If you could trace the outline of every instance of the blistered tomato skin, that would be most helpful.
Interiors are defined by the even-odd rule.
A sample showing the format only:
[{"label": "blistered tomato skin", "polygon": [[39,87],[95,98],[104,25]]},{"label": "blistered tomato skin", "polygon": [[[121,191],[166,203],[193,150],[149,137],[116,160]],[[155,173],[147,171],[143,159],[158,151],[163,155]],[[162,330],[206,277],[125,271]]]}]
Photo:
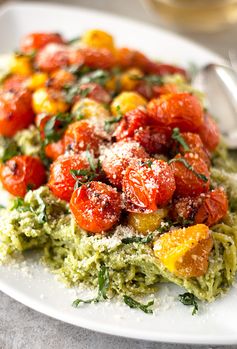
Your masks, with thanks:
[{"label": "blistered tomato skin", "polygon": [[217,189],[211,191],[211,192],[207,193],[197,211],[194,218],[195,223],[203,223],[207,225],[208,226],[212,226],[217,223],[226,216],[228,208],[228,201],[226,193],[221,188],[217,188]]},{"label": "blistered tomato skin", "polygon": [[20,156],[16,156],[11,159],[1,166],[0,172],[2,184],[4,188],[10,193],[15,196],[24,197],[28,189],[36,189],[45,183],[46,179],[46,172],[44,167],[41,161],[37,158],[30,156],[22,155]]},{"label": "blistered tomato skin", "polygon": [[66,131],[64,138],[65,149],[68,150],[78,153],[82,151],[89,149],[89,150],[94,152],[94,154],[98,154],[99,147],[100,143],[100,138],[97,136],[94,125],[90,123],[91,122],[85,120],[81,120],[70,124]]},{"label": "blistered tomato skin", "polygon": [[148,155],[142,147],[138,143],[133,141],[129,142],[123,141],[115,143],[110,147],[106,149],[103,155],[102,167],[105,173],[111,184],[112,184],[121,190],[123,176],[129,164],[135,159],[144,159],[148,157]]},{"label": "blistered tomato skin", "polygon": [[21,75],[15,75],[15,74],[11,76],[10,77],[5,79],[3,83],[3,89],[6,90],[14,92],[16,92],[20,91],[25,87],[26,83],[26,77]]},{"label": "blistered tomato skin", "polygon": [[129,212],[153,212],[168,203],[172,197],[176,187],[173,174],[167,162],[162,160],[148,159],[150,158],[143,160],[138,160],[127,167],[123,179],[123,189],[126,199],[126,207]]},{"label": "blistered tomato skin", "polygon": [[220,141],[220,132],[216,123],[212,117],[208,114],[206,114],[204,118],[204,123],[202,127],[200,128],[199,133],[201,139],[206,148],[211,152],[213,152],[216,148],[218,145]]},{"label": "blistered tomato skin", "polygon": [[121,197],[117,190],[106,184],[99,182],[89,182],[88,184],[84,184],[73,193],[70,203],[70,208],[73,215],[77,224],[83,229],[91,233],[95,234],[105,232],[111,229],[119,220],[121,212]]},{"label": "blistered tomato skin", "polygon": [[30,34],[29,34],[24,37],[23,38],[21,42],[20,48],[23,53],[30,53],[34,52],[34,51],[42,48],[48,44],[51,43],[63,44],[63,40],[60,34],[56,33],[32,33]]},{"label": "blistered tomato skin", "polygon": [[171,129],[166,127],[153,125],[149,125],[151,126],[142,127],[136,130],[134,136],[134,140],[138,142],[150,155],[157,154],[167,154],[170,143],[171,133]]},{"label": "blistered tomato skin", "polygon": [[176,94],[169,94],[161,96],[159,99],[154,99],[149,102],[147,106],[148,113],[150,117],[152,117],[157,124],[162,125],[173,128],[178,127],[181,132],[194,132],[200,129],[204,122],[204,119],[202,107],[196,96],[192,95],[188,93],[178,93]]},{"label": "blistered tomato skin", "polygon": [[145,109],[143,107],[139,107],[127,113],[123,116],[123,117],[119,124],[114,133],[114,137],[115,136],[117,141],[122,140],[128,138],[133,138],[134,136],[135,131],[139,129],[141,127],[145,127],[149,122],[149,118],[147,114]]},{"label": "blistered tomato skin", "polygon": [[111,69],[115,64],[115,58],[112,52],[109,50],[105,48],[101,48],[99,49],[91,47],[84,47],[86,48],[82,48],[78,51],[81,55],[83,59],[84,65],[90,68],[99,69]]},{"label": "blistered tomato skin", "polygon": [[[170,166],[174,175],[176,184],[176,193],[175,191],[176,196],[184,197],[191,196],[191,197],[199,195],[208,191],[210,187],[210,174],[208,168],[206,164],[197,154],[193,153],[186,153],[184,156],[177,154],[174,159],[176,160],[170,164]],[[192,166],[193,170],[187,168],[181,161],[176,161],[180,159],[186,161],[187,164]],[[198,175],[204,176],[204,178],[199,178]]]},{"label": "blistered tomato skin", "polygon": [[0,135],[8,137],[14,136],[18,131],[28,127],[32,123],[34,119],[34,115],[33,111],[31,107],[31,101],[32,97],[30,92],[26,90],[22,90],[13,92],[2,90],[0,93]]},{"label": "blistered tomato skin", "polygon": [[47,82],[47,86],[56,89],[62,89],[66,86],[69,86],[76,82],[76,79],[74,75],[68,71],[64,69],[59,69],[57,70],[51,74],[50,78]]},{"label": "blistered tomato skin", "polygon": [[64,154],[65,150],[64,140],[62,139],[56,142],[50,143],[45,147],[45,153],[47,157],[53,160],[56,160],[59,156]]},{"label": "blistered tomato skin", "polygon": [[[50,174],[49,178],[48,185],[50,189],[56,197],[66,201],[70,201],[74,188],[76,182],[69,170],[89,170],[89,165],[87,161],[83,159],[79,156],[75,154],[66,154],[57,158],[53,163],[50,168]],[[78,179],[82,179],[82,177],[78,177]]]}]

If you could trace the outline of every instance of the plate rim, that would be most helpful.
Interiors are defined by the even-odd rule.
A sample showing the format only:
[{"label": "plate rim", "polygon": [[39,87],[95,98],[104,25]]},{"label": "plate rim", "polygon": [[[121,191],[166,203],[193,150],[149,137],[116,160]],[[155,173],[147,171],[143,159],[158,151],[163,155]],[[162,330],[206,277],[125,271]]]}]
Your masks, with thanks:
[{"label": "plate rim", "polygon": [[[79,321],[75,321],[70,315],[65,314],[39,302],[28,296],[24,293],[8,285],[0,279],[0,291],[1,291],[17,301],[32,309],[57,320],[94,331],[106,334],[120,336],[128,338],[150,341],[183,344],[193,344],[224,345],[232,345],[237,344],[237,335],[229,335],[221,336],[217,338],[212,335],[190,335],[166,334],[159,333],[158,337],[148,331],[131,330],[114,325],[106,326],[96,321],[91,320],[91,321],[86,320],[81,317],[77,317]],[[30,2],[14,1],[10,1],[0,6],[0,22],[2,16],[9,11],[18,9],[19,8],[35,8],[44,6],[50,9],[63,9],[80,11],[81,10],[90,13],[111,17],[121,21],[129,22],[132,26],[134,24],[158,31],[162,34],[172,36],[174,40],[181,40],[185,45],[194,46],[199,50],[205,51],[207,55],[213,56],[219,63],[225,59],[220,55],[204,46],[199,44],[192,40],[181,35],[146,22],[104,11],[81,6],[29,1]]]}]

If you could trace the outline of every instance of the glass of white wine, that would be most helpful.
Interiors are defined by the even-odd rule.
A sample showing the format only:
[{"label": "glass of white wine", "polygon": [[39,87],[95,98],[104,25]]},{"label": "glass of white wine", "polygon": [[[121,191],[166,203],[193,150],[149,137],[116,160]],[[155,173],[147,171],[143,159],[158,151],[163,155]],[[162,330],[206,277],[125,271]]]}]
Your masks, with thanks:
[{"label": "glass of white wine", "polygon": [[167,24],[187,30],[192,31],[204,31],[209,32],[222,29],[229,25],[237,22],[237,0],[144,0],[144,3],[149,6],[153,13],[157,13],[161,19]]}]

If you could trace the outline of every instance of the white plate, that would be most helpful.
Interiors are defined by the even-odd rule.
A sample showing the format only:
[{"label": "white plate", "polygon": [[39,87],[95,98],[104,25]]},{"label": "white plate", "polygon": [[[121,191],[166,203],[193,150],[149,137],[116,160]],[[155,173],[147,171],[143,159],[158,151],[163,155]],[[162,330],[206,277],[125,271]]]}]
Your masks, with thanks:
[{"label": "white plate", "polygon": [[[65,289],[52,275],[35,262],[33,257],[29,267],[22,269],[15,266],[0,267],[0,289],[4,292],[17,300],[34,309],[50,316],[75,325],[111,334],[148,340],[182,343],[217,344],[237,344],[236,320],[237,302],[237,295],[235,287],[224,297],[213,304],[201,307],[201,310],[197,316],[192,316],[190,308],[184,306],[171,298],[183,291],[175,287],[163,288],[159,294],[161,304],[155,315],[147,315],[136,310],[132,310],[122,304],[112,303],[103,303],[95,305],[83,306],[79,309],[72,308],[71,304],[75,297],[74,290]],[[118,44],[133,47],[144,51],[151,56],[185,65],[189,62],[194,62],[200,65],[210,62],[222,60],[221,58],[207,50],[173,34],[154,27],[96,11],[70,7],[49,5],[45,3],[39,4],[23,3],[5,6],[0,14],[1,52],[7,52],[17,47],[20,36],[32,31],[59,31],[70,37],[76,36],[86,29],[93,27],[105,29],[114,35]],[[2,200],[4,193],[0,193]],[[28,268],[29,274],[25,273]]]}]

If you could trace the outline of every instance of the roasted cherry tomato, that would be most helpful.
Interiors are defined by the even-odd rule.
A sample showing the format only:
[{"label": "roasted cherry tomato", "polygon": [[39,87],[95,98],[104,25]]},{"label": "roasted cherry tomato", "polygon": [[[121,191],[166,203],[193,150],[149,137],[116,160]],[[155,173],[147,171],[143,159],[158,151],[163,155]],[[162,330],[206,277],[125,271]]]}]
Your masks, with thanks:
[{"label": "roasted cherry tomato", "polygon": [[13,92],[21,91],[25,86],[26,82],[26,77],[22,75],[13,75],[3,81],[5,82],[3,84],[3,89],[6,90]]},{"label": "roasted cherry tomato", "polygon": [[174,94],[163,95],[160,99],[155,99],[149,102],[147,107],[148,113],[156,122],[158,124],[171,127],[177,127],[183,132],[194,132],[198,130],[202,126],[204,121],[203,112],[202,108],[198,100],[195,96],[188,93],[178,93]]},{"label": "roasted cherry tomato", "polygon": [[71,150],[74,152],[78,153],[81,151],[89,150],[94,152],[94,154],[98,154],[98,151],[100,143],[100,138],[96,133],[95,127],[93,124],[86,120],[81,120],[70,124],[66,131],[64,138],[65,149],[67,150]]},{"label": "roasted cherry tomato", "polygon": [[110,230],[118,221],[120,216],[121,210],[121,197],[115,188],[100,182],[89,182],[88,184],[84,184],[73,193],[70,203],[70,208],[75,219],[78,225],[89,232],[94,233],[99,233]]},{"label": "roasted cherry tomato", "polygon": [[151,159],[147,159],[134,161],[126,170],[123,179],[123,189],[126,199],[126,207],[129,212],[152,212],[165,205],[169,202],[172,197],[175,190],[175,182],[173,174],[167,162],[161,160]]},{"label": "roasted cherry tomato", "polygon": [[86,84],[81,84],[79,88],[78,89],[78,93],[75,97],[75,100],[73,101],[77,101],[81,98],[86,97],[94,100],[100,103],[102,103],[107,104],[111,102],[111,97],[107,91],[100,85],[96,83],[84,83]]},{"label": "roasted cherry tomato", "polygon": [[47,157],[53,160],[56,160],[60,155],[64,154],[65,150],[64,140],[62,139],[56,142],[50,143],[45,147],[45,153]]},{"label": "roasted cherry tomato", "polygon": [[180,222],[182,225],[185,221],[190,222],[188,221],[193,221],[195,213],[202,202],[203,198],[204,198],[205,194],[201,194],[200,196],[194,197],[186,197],[176,198],[173,202],[171,207],[169,213],[173,220],[176,221]]},{"label": "roasted cherry tomato", "polygon": [[[198,154],[200,158],[204,160],[207,165],[210,166],[210,159],[209,154],[202,141],[199,135],[194,133],[193,133],[188,132],[184,133],[179,134],[184,141],[189,149],[188,151],[190,151]],[[176,141],[174,141],[173,144],[173,151],[176,153],[180,153],[184,154],[187,150],[182,145]]]},{"label": "roasted cherry tomato", "polygon": [[170,75],[176,74],[180,74],[186,77],[186,71],[183,69],[179,67],[167,64],[160,63],[156,62],[150,61],[149,65],[147,66],[146,70],[148,73],[157,75],[161,76],[169,74]]},{"label": "roasted cherry tomato", "polygon": [[78,52],[82,55],[85,66],[96,69],[108,69],[112,68],[115,64],[115,60],[114,56],[111,52],[111,51],[105,48],[98,49],[90,47],[84,47],[86,48],[81,48]]},{"label": "roasted cherry tomato", "polygon": [[208,191],[210,186],[210,175],[206,164],[197,154],[193,153],[186,153],[183,157],[179,154],[175,156],[175,158],[170,161],[171,163],[170,165],[174,175],[176,184],[176,195],[181,197],[192,196],[196,196],[200,194]]},{"label": "roasted cherry tomato", "polygon": [[37,158],[31,156],[22,155],[16,156],[9,160],[3,165],[1,166],[0,175],[3,186],[8,192],[15,196],[24,197],[28,189],[36,189],[41,186],[45,182],[46,178],[46,172],[44,167],[41,161]]},{"label": "roasted cherry tomato", "polygon": [[0,93],[0,134],[4,136],[10,137],[15,135],[18,131],[29,126],[33,122],[34,116],[31,105],[31,93],[26,90],[22,90],[13,92],[2,90]]},{"label": "roasted cherry tomato", "polygon": [[226,216],[228,208],[228,200],[226,194],[221,188],[218,188],[206,194],[201,205],[200,206],[197,211],[194,218],[195,223],[203,223],[207,225],[208,226],[212,226],[217,223]]},{"label": "roasted cherry tomato", "polygon": [[20,47],[21,51],[25,53],[30,53],[34,52],[34,51],[42,48],[48,44],[50,43],[63,44],[63,40],[60,34],[56,33],[32,33],[27,35],[22,39]]},{"label": "roasted cherry tomato", "polygon": [[139,107],[127,113],[123,116],[123,117],[121,121],[115,131],[114,136],[115,136],[117,141],[128,138],[133,138],[134,136],[135,131],[142,127],[146,126],[149,122],[149,118],[148,115],[143,107]]},{"label": "roasted cherry tomato", "polygon": [[102,167],[107,177],[112,184],[119,188],[123,187],[122,186],[122,180],[126,169],[132,160],[140,158],[143,159],[148,157],[148,155],[142,147],[136,142],[131,142],[121,141],[110,145],[112,146],[106,149],[103,155]]},{"label": "roasted cherry tomato", "polygon": [[210,152],[214,151],[219,143],[220,139],[220,133],[218,127],[216,123],[213,119],[209,114],[206,114],[204,118],[204,123],[198,132],[202,141],[205,146]]},{"label": "roasted cherry tomato", "polygon": [[161,85],[157,84],[152,84],[152,85],[148,82],[144,80],[142,81],[140,81],[138,85],[136,87],[136,91],[138,92],[144,97],[149,100],[153,98],[157,98],[161,96],[161,95],[173,93],[178,93],[177,86],[174,84],[167,84]]},{"label": "roasted cherry tomato", "polygon": [[136,130],[134,136],[134,140],[140,143],[149,154],[166,154],[170,145],[171,129],[166,127],[153,125],[149,125],[151,126],[142,127]]},{"label": "roasted cherry tomato", "polygon": [[[66,201],[70,201],[75,186],[76,180],[73,176],[70,171],[73,170],[89,170],[89,165],[87,161],[76,154],[66,154],[57,158],[53,163],[50,168],[50,173],[48,185],[51,190],[55,196],[61,199]],[[83,180],[83,176],[78,176],[78,180]]]},{"label": "roasted cherry tomato", "polygon": [[65,87],[65,86],[69,86],[76,82],[76,79],[74,75],[68,71],[64,69],[58,69],[51,74],[50,78],[47,82],[47,86],[56,89],[61,89]]},{"label": "roasted cherry tomato", "polygon": [[145,71],[147,66],[150,64],[150,60],[142,53],[138,51],[127,48],[119,48],[117,51],[117,64],[121,67],[125,69],[126,68],[135,67]]}]

